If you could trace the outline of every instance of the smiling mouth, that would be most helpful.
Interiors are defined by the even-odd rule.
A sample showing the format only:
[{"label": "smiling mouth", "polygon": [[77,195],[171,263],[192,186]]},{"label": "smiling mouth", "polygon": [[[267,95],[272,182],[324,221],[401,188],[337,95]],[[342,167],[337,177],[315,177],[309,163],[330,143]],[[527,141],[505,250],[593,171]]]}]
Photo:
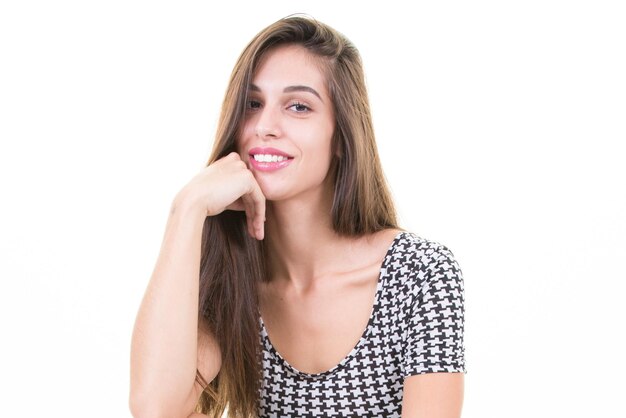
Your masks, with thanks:
[{"label": "smiling mouth", "polygon": [[259,162],[278,162],[285,161],[291,159],[293,159],[293,157],[283,156],[285,155],[267,154],[254,154],[250,156],[256,161]]},{"label": "smiling mouth", "polygon": [[295,158],[276,148],[266,147],[257,147],[249,150],[249,159],[251,167],[257,171],[266,172],[273,172],[284,168],[291,164],[291,162]]}]

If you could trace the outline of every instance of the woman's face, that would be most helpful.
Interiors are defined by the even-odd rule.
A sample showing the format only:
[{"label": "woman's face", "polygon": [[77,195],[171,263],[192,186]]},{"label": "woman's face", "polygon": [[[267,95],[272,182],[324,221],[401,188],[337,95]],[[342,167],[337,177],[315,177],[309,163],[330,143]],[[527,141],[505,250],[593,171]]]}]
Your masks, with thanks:
[{"label": "woman's face", "polygon": [[326,86],[326,79],[312,55],[301,46],[290,45],[278,47],[268,52],[261,62],[250,86],[246,114],[237,142],[238,152],[253,173],[267,200],[276,201],[306,195],[314,196],[322,192],[331,162],[331,142],[335,126],[333,107]]}]

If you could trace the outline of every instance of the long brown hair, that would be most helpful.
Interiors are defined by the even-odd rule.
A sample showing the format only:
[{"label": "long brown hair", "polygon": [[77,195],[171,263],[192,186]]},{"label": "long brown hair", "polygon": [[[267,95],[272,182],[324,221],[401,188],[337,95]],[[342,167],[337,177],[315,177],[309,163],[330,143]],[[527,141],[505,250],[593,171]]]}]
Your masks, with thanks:
[{"label": "long brown hair", "polygon": [[[331,166],[331,173],[334,177],[334,198],[332,208],[332,227],[338,234],[355,237],[397,227],[396,214],[378,157],[361,59],[357,50],[347,38],[332,28],[309,17],[291,16],[280,20],[261,31],[245,48],[234,67],[224,99],[214,145],[208,165],[236,149],[236,138],[244,116],[249,86],[261,59],[269,50],[279,45],[294,44],[302,46],[318,60],[326,77],[328,90],[332,99],[336,122],[333,140],[334,157]],[[198,405],[198,411],[219,418],[227,405],[231,417],[256,416],[261,378],[260,365],[260,346],[257,286],[261,281],[268,280],[263,243],[252,238],[247,234],[245,213],[226,211],[219,215],[207,218],[204,224],[200,273],[200,326],[211,331],[219,344],[222,355],[222,365],[217,377],[207,385]],[[198,371],[197,379],[204,387],[207,383]]]}]

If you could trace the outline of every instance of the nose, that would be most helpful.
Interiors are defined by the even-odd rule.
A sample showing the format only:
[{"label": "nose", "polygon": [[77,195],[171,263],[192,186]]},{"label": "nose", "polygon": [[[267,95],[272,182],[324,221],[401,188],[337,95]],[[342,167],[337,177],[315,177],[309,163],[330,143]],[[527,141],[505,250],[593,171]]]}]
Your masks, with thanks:
[{"label": "nose", "polygon": [[271,138],[278,138],[281,134],[279,109],[267,106],[259,110],[255,128],[256,136],[262,139]]}]

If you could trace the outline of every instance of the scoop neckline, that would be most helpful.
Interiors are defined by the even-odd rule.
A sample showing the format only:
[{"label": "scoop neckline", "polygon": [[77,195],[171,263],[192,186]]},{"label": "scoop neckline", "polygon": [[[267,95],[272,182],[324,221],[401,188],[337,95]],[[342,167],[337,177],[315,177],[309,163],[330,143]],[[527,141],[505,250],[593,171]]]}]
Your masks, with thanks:
[{"label": "scoop neckline", "polygon": [[397,243],[407,232],[401,229],[395,236],[388,248],[379,269],[379,273],[376,290],[369,318],[364,330],[356,344],[346,356],[337,364],[328,370],[318,373],[308,373],[299,370],[286,361],[282,356],[275,348],[271,342],[268,333],[261,315],[259,314],[261,336],[263,344],[273,357],[287,370],[301,377],[311,379],[319,379],[334,374],[352,360],[357,354],[368,338],[377,312],[380,305],[380,299],[384,285],[384,273],[393,253]]}]

